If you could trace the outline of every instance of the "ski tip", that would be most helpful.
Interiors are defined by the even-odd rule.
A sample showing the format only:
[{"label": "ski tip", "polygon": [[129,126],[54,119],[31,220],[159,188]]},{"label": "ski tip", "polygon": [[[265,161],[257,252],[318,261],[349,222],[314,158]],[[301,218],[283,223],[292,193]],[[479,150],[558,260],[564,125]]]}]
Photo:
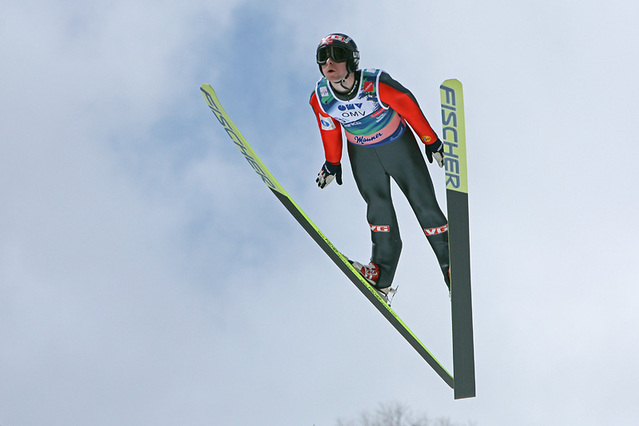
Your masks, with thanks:
[{"label": "ski tip", "polygon": [[452,78],[454,79],[448,79],[443,82],[440,87],[443,86],[449,87],[452,86],[462,86],[462,84],[460,80],[456,79]]}]

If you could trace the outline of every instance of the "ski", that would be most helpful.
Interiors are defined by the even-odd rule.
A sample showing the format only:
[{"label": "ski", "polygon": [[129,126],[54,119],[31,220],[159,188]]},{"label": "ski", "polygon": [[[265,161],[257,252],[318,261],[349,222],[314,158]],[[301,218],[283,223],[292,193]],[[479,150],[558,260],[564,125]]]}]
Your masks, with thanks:
[{"label": "ski", "polygon": [[447,210],[449,225],[449,242],[451,285],[451,305],[453,353],[453,369],[455,380],[454,393],[455,399],[476,397],[471,290],[470,252],[468,197],[468,186],[464,110],[462,84],[457,79],[445,80],[440,88],[444,149],[445,153]]},{"label": "ski", "polygon": [[213,88],[207,84],[203,84],[200,89],[204,98],[210,109],[241,153],[250,165],[277,198],[311,237],[336,265],[375,307],[445,382],[449,387],[454,388],[454,378],[431,353],[383,299],[379,294],[352,266],[348,260],[326,237],[287,193],[268,170],[239,131],[222,107]]}]

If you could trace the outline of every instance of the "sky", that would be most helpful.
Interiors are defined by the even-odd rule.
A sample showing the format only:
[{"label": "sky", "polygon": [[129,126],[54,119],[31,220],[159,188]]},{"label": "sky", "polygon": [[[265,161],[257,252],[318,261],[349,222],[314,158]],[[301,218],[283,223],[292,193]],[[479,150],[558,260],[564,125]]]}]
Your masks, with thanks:
[{"label": "sky", "polygon": [[[637,255],[636,136],[639,3],[628,1],[496,1],[403,2],[323,1],[81,1],[0,0],[0,383],[0,425],[332,425],[395,400],[431,417],[477,425],[634,425],[639,414],[635,400],[639,371]],[[362,68],[382,68],[412,91],[435,129],[441,129],[438,87],[443,80],[457,77],[464,85],[467,133],[477,398],[454,401],[452,392],[319,249],[254,174],[205,105],[198,87],[211,83],[229,115],[279,182],[342,253],[366,262],[371,251],[364,204],[355,187],[348,162],[344,160],[344,184],[319,190],[313,181],[324,160],[319,133],[307,100],[320,75],[313,57],[318,41],[333,31],[350,34],[360,47]],[[403,195],[394,191],[404,247],[395,282],[401,286],[392,307],[448,369],[452,369],[449,299],[434,257]],[[444,172],[434,166],[430,168],[441,206],[445,205]]]}]

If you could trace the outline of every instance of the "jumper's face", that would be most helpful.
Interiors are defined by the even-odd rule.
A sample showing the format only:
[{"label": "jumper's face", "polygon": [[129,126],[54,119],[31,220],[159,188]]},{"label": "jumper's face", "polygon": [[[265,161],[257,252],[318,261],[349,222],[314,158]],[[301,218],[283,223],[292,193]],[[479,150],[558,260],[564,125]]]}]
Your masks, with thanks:
[{"label": "jumper's face", "polygon": [[346,64],[346,62],[335,62],[332,58],[328,58],[325,63],[321,66],[322,73],[326,79],[332,82],[338,82],[345,78],[348,74]]}]

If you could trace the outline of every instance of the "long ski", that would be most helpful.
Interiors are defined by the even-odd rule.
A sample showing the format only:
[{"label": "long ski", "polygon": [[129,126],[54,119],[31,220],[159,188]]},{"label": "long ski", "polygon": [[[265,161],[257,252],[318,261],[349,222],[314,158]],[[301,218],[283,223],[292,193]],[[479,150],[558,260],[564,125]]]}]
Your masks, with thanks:
[{"label": "long ski", "polygon": [[211,85],[205,84],[201,86],[201,91],[208,106],[244,157],[266,185],[319,246],[337,266],[375,307],[408,342],[445,382],[449,387],[454,388],[454,378],[431,353],[382,298],[378,293],[352,266],[346,257],[339,251],[333,245],[286,192],[264,165],[239,131],[222,107]]},{"label": "long ski", "polygon": [[476,396],[474,356],[471,289],[470,256],[467,165],[466,154],[465,123],[462,84],[457,79],[445,80],[440,88],[446,173],[446,192],[449,227],[449,242],[451,282],[451,308],[453,343],[453,368],[455,380],[454,393],[455,399],[468,398]]}]

